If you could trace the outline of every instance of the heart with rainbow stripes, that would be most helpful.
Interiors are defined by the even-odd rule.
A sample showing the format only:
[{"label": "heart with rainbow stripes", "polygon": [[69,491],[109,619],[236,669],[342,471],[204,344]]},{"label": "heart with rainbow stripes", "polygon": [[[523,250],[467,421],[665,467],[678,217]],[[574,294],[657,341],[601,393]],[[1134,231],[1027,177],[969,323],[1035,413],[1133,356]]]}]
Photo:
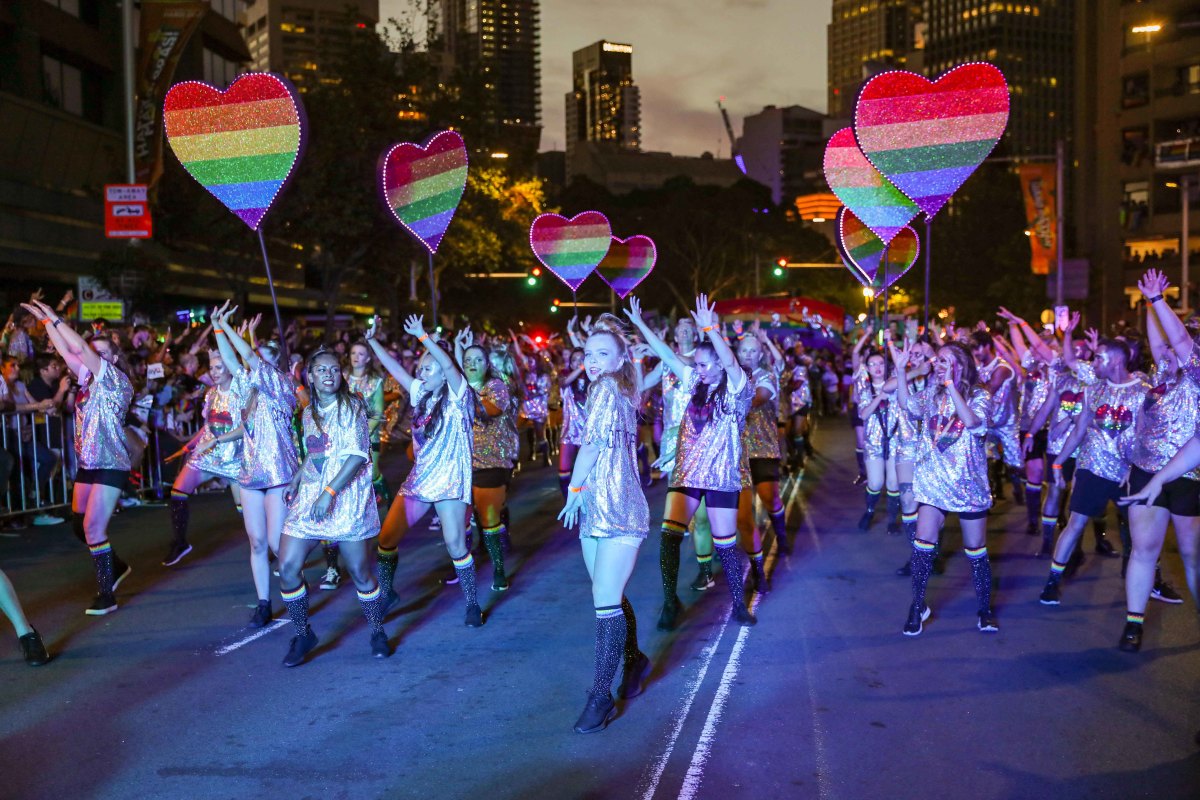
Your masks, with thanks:
[{"label": "heart with rainbow stripes", "polygon": [[597,275],[623,300],[650,274],[656,262],[657,252],[653,240],[643,235],[636,235],[624,240],[614,236],[608,253],[596,268]]},{"label": "heart with rainbow stripes", "polygon": [[465,191],[468,171],[467,152],[463,138],[456,131],[442,131],[428,138],[422,144],[404,143],[394,145],[381,156],[378,172],[379,186],[385,205],[400,224],[425,245],[431,253],[435,253],[455,213]]},{"label": "heart with rainbow stripes", "polygon": [[860,151],[852,128],[843,128],[832,136],[826,146],[823,165],[826,180],[831,190],[845,206],[885,244],[889,242],[902,231],[909,222],[920,213],[920,208],[888,181]]},{"label": "heart with rainbow stripes", "polygon": [[238,77],[224,92],[208,84],[191,80],[173,85],[164,99],[164,126],[168,144],[188,173],[250,228],[256,230],[293,172],[302,152],[306,129],[303,107],[293,87],[286,79],[271,73],[247,73]]},{"label": "heart with rainbow stripes", "polygon": [[609,252],[612,242],[611,226],[608,219],[599,211],[585,211],[569,219],[554,213],[541,214],[533,222],[530,229],[530,243],[532,251],[540,262],[574,292],[596,268]]},{"label": "heart with rainbow stripes", "polygon": [[951,69],[934,81],[912,72],[892,71],[875,76],[862,87],[856,103],[853,128],[860,150],[880,172],[931,219],[992,151],[1005,131],[1009,114],[1009,95],[1005,78],[997,66],[976,61]]},{"label": "heart with rainbow stripes", "polygon": [[[919,254],[919,242],[915,230],[910,226],[905,226],[886,244],[847,207],[843,206],[838,213],[835,230],[838,250],[846,266],[863,285],[883,289],[888,288],[900,279],[915,264]],[[887,269],[881,274],[886,249]]]}]

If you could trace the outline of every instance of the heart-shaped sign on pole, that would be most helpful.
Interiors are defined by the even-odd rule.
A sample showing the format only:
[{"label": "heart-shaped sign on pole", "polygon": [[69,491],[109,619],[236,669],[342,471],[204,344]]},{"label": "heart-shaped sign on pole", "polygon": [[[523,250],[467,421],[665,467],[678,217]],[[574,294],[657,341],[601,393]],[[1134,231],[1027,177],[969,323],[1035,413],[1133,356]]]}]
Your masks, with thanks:
[{"label": "heart-shaped sign on pole", "polygon": [[247,73],[238,77],[224,92],[208,84],[191,80],[173,85],[164,99],[164,128],[170,148],[191,176],[248,226],[256,231],[293,171],[301,155],[306,133],[303,107],[293,86],[286,79],[271,73]]},{"label": "heart-shaped sign on pole", "polygon": [[637,235],[623,240],[614,236],[608,253],[596,268],[597,273],[623,301],[650,273],[656,263],[657,251],[653,240],[643,235]]},{"label": "heart-shaped sign on pole", "polygon": [[[919,254],[919,244],[917,235],[913,228],[905,226],[887,245],[849,209],[844,207],[839,210],[836,222],[836,237],[839,252],[846,266],[864,286],[870,286],[879,291],[887,289],[902,277],[915,264]],[[883,270],[883,260],[886,252],[887,270]]]},{"label": "heart-shaped sign on pole", "polygon": [[424,144],[402,143],[389,148],[380,158],[378,180],[384,204],[400,224],[415,237],[432,253],[436,251],[455,213],[465,191],[468,168],[466,147],[461,136],[456,131],[442,131],[425,140]]},{"label": "heart-shaped sign on pole", "polygon": [[932,218],[992,151],[1008,125],[1009,97],[1006,81],[999,69],[989,63],[973,62],[951,69],[934,81],[914,73],[902,71],[885,72],[869,80],[861,89],[855,106],[854,133],[861,151],[885,177]]},{"label": "heart-shaped sign on pole", "polygon": [[586,211],[568,219],[558,214],[548,213],[538,216],[533,222],[530,229],[530,242],[532,250],[539,261],[574,292],[596,268],[606,256],[612,243],[611,224],[602,213],[595,211]]},{"label": "heart-shaped sign on pole", "polygon": [[889,182],[860,151],[852,128],[844,128],[835,133],[827,144],[824,155],[824,172],[828,185],[841,202],[847,207],[885,243],[890,242],[920,211],[919,207]]}]

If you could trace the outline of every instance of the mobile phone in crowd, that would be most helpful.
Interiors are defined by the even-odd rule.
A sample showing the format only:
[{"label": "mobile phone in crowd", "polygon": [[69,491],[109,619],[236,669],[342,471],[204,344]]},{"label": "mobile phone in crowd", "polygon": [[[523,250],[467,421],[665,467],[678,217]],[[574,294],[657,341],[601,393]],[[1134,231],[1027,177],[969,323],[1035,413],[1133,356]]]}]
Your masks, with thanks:
[{"label": "mobile phone in crowd", "polygon": [[1054,306],[1055,327],[1057,331],[1062,331],[1066,330],[1069,320],[1069,308],[1066,306]]}]

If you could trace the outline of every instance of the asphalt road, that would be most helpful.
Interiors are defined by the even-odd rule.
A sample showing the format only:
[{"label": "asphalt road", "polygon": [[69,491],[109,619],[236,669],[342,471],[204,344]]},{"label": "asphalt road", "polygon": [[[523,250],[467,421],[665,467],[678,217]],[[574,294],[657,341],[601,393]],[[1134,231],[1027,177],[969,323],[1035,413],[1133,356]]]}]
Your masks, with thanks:
[{"label": "asphalt road", "polygon": [[[729,622],[725,582],[702,595],[685,588],[696,572],[687,544],[681,580],[687,611],[682,628],[668,635],[654,630],[660,598],[656,532],[644,547],[628,593],[639,615],[642,646],[654,663],[651,683],[602,734],[581,737],[571,731],[591,680],[594,624],[588,582],[575,537],[552,522],[560,504],[554,469],[527,468],[511,502],[515,551],[509,557],[512,591],[490,595],[490,565],[478,558],[487,624],[477,631],[463,626],[461,592],[437,583],[449,564],[438,534],[419,528],[403,544],[397,581],[403,604],[386,622],[396,653],[385,661],[369,658],[367,631],[350,584],[330,593],[315,590],[323,567],[315,556],[308,574],[320,649],[297,670],[281,667],[291,628],[281,623],[256,639],[244,626],[253,604],[245,538],[227,495],[205,495],[193,501],[193,554],[173,570],[158,566],[169,534],[166,509],[134,509],[117,516],[112,541],[136,570],[120,591],[121,611],[98,619],[82,614],[94,590],[89,558],[64,525],[0,538],[0,559],[56,660],[36,670],[21,663],[15,641],[0,649],[0,798],[461,798],[930,798],[1200,798],[1200,751],[1192,741],[1200,724],[1200,627],[1194,606],[1150,605],[1143,652],[1134,656],[1115,650],[1125,609],[1117,562],[1090,556],[1056,609],[1036,603],[1047,565],[1031,557],[1037,542],[1023,534],[1023,510],[1003,502],[989,522],[1000,633],[978,633],[968,566],[960,553],[930,587],[934,616],[918,639],[901,636],[910,587],[892,572],[907,555],[901,538],[854,528],[861,507],[847,425],[826,422],[815,443],[824,456],[786,487],[797,551],[772,563],[775,591],[757,599],[760,623],[748,630]],[[1177,588],[1184,584],[1172,541],[1164,565]],[[648,492],[654,521],[661,519],[662,482]]]}]

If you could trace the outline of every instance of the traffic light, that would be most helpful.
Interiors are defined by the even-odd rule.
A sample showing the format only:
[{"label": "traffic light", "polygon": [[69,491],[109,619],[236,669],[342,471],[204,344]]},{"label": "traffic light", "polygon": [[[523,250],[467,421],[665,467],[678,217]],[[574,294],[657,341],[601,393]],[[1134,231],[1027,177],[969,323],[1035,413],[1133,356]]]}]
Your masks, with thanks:
[{"label": "traffic light", "polygon": [[527,286],[535,287],[539,284],[542,273],[542,268],[539,266],[534,266],[530,271],[526,279]]},{"label": "traffic light", "polygon": [[781,258],[776,261],[776,265],[773,271],[774,277],[782,277],[785,273],[786,268],[788,263],[786,258]]}]

